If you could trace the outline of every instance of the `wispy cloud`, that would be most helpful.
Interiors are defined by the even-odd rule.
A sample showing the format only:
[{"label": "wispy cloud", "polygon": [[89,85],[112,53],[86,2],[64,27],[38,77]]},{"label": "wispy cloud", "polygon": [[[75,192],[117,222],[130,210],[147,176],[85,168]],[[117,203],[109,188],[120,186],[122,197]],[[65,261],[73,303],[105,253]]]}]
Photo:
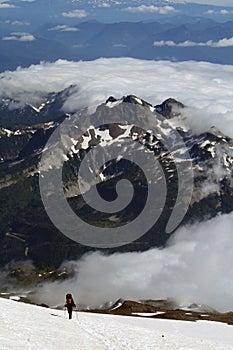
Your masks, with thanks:
[{"label": "wispy cloud", "polygon": [[62,16],[70,18],[84,18],[88,16],[88,13],[84,10],[79,10],[77,9],[72,11],[66,12],[64,12],[63,11]]},{"label": "wispy cloud", "polygon": [[167,14],[173,12],[178,12],[174,7],[170,6],[163,6],[159,7],[152,5],[149,6],[145,5],[139,5],[141,6],[133,7],[128,7],[123,10],[126,11],[134,13],[154,13],[163,14],[161,15]]},{"label": "wispy cloud", "polygon": [[17,20],[13,21],[8,20],[4,21],[5,24],[9,24],[15,26],[26,26],[30,25],[30,22],[24,21],[19,21]]},{"label": "wispy cloud", "polygon": [[54,31],[69,32],[75,32],[79,30],[77,27],[73,27],[66,25],[58,25],[54,27],[47,29],[50,31]]},{"label": "wispy cloud", "polygon": [[187,40],[187,41],[176,43],[173,41],[166,41],[162,40],[160,41],[156,41],[152,44],[155,46],[161,47],[162,46],[184,47],[190,47],[199,46],[204,47],[206,46],[218,48],[219,47],[232,47],[233,45],[233,37],[231,38],[226,38],[222,39],[217,42],[215,42],[212,40],[210,40],[206,42],[195,42]]},{"label": "wispy cloud", "polygon": [[3,37],[2,40],[7,41],[15,41],[13,40],[22,42],[33,41],[37,39],[33,36],[33,35],[29,33],[19,32],[14,32],[12,33],[8,36]]}]

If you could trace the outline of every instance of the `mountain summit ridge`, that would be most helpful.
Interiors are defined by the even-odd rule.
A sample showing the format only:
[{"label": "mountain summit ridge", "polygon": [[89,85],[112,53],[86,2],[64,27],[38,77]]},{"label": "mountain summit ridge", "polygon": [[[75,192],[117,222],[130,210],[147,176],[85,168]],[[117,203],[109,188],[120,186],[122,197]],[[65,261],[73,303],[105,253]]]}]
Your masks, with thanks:
[{"label": "mountain summit ridge", "polygon": [[[149,153],[153,154],[160,163],[166,180],[167,191],[166,204],[158,221],[143,237],[122,247],[107,250],[107,252],[145,250],[155,246],[163,246],[171,234],[165,234],[166,222],[170,216],[177,197],[177,164],[184,161],[184,149],[188,151],[190,159],[183,171],[190,168],[194,173],[192,198],[186,214],[181,224],[209,219],[219,214],[233,212],[233,185],[232,176],[233,154],[233,140],[214,128],[198,134],[181,124],[189,110],[183,103],[171,98],[155,106],[134,95],[126,95],[119,99],[110,96],[106,101],[99,105],[93,114],[97,127],[89,126],[84,134],[77,138],[68,130],[62,142],[67,142],[71,145],[69,151],[56,154],[54,166],[51,162],[42,170],[49,172],[56,168],[57,164],[63,164],[63,180],[64,192],[68,202],[75,213],[92,225],[115,227],[123,225],[138,216],[146,200],[148,185],[144,174],[136,165],[124,159],[124,154],[119,153],[118,157],[103,165],[97,180],[97,189],[103,199],[111,202],[116,196],[116,183],[125,177],[133,183],[135,194],[126,211],[121,211],[114,214],[102,213],[93,209],[84,201],[77,183],[79,176],[78,170],[82,161],[89,152],[99,146],[107,153],[109,145],[117,146],[126,142],[125,154],[129,155],[139,150],[145,150],[145,161]],[[41,201],[39,185],[40,160],[44,152],[46,143],[55,130],[61,126],[64,120],[68,125],[75,125],[75,118],[80,118],[80,113],[66,114],[61,110],[70,89],[53,94],[52,100],[45,96],[45,101],[50,101],[46,114],[46,122],[44,122],[44,109],[42,108],[31,118],[29,126],[24,120],[24,126],[19,124],[13,128],[8,128],[2,123],[0,131],[1,135],[0,192],[4,205],[1,209],[0,222],[1,222],[0,237],[2,242],[0,264],[8,263],[13,259],[25,260],[29,258],[36,262],[40,261],[58,266],[62,261],[79,257],[86,252],[93,249],[74,242],[63,235],[49,220]],[[156,122],[158,134],[152,134],[150,128],[141,129],[134,125],[125,124],[124,114],[126,111],[132,114],[136,111],[141,118],[149,113]],[[20,106],[17,110],[8,109],[8,117],[19,121],[25,108]],[[111,117],[119,114],[123,116],[118,123],[104,123],[103,115]],[[173,149],[170,153],[164,144],[161,132],[173,143]],[[89,182],[83,188],[86,193],[96,184]],[[177,132],[182,142],[172,139],[173,132]],[[90,161],[95,164],[95,155],[91,155]],[[126,144],[131,140],[135,141],[130,147]],[[175,123],[180,118],[181,122]],[[7,111],[1,110],[3,114]]]}]

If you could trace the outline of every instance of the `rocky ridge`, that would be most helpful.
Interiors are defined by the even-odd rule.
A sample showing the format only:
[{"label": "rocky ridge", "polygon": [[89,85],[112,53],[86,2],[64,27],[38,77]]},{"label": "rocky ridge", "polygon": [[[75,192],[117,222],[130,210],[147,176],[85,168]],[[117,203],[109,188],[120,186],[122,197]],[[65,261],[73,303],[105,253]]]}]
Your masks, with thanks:
[{"label": "rocky ridge", "polygon": [[[77,184],[79,166],[87,153],[98,145],[107,150],[108,144],[117,145],[129,140],[135,141],[135,145],[125,150],[127,155],[145,147],[145,158],[150,151],[158,159],[164,172],[167,184],[167,193],[166,204],[161,216],[155,226],[140,239],[117,249],[123,251],[142,250],[165,244],[170,235],[164,234],[166,223],[171,214],[177,195],[177,162],[182,160],[185,146],[190,156],[190,161],[187,167],[191,167],[194,175],[194,187],[190,205],[182,223],[210,218],[220,213],[230,213],[233,209],[233,183],[232,179],[233,141],[214,127],[207,132],[197,135],[183,126],[179,119],[186,107],[182,103],[171,98],[156,106],[133,95],[117,99],[111,96],[93,112],[98,127],[87,127],[85,133],[76,138],[67,131],[67,137],[70,147],[68,152],[60,155],[63,166],[64,191],[72,209],[85,220],[93,224],[106,226],[122,225],[136,217],[145,203],[148,189],[145,177],[136,165],[124,160],[123,154],[104,165],[99,175],[97,188],[103,198],[111,201],[116,197],[115,186],[118,181],[125,177],[133,183],[135,194],[134,199],[126,211],[111,215],[94,211],[84,202]],[[69,115],[61,110],[68,95],[77,88],[72,86],[66,90],[46,96],[39,106],[25,105],[12,109],[12,101],[3,100],[0,109],[0,159],[0,189],[4,204],[1,208],[0,218],[1,224],[0,238],[1,242],[1,265],[15,259],[30,259],[56,265],[67,259],[77,258],[90,249],[74,242],[61,234],[50,222],[41,203],[38,180],[39,176],[39,163],[48,139],[63,121],[74,123],[75,118],[79,118],[79,114]],[[157,135],[153,135],[147,128],[141,129],[134,125],[127,125],[124,121],[116,123],[103,123],[103,116],[124,115],[125,110],[135,112],[135,107],[139,116],[148,113],[152,114],[156,121]],[[169,152],[164,145],[162,135],[172,135],[175,129],[179,134],[183,142],[173,141],[173,153]],[[85,190],[89,191],[93,184],[89,183]],[[49,164],[47,171],[57,165]],[[56,243],[57,250],[52,249]]]}]

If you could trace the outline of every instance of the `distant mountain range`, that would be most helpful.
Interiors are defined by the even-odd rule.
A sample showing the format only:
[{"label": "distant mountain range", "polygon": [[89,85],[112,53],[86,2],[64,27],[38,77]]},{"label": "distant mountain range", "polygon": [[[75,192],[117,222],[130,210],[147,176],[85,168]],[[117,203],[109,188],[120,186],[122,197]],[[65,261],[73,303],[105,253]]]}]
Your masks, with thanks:
[{"label": "distant mountain range", "polygon": [[[95,128],[90,128],[81,139],[72,139],[73,145],[68,154],[61,154],[56,157],[56,161],[61,160],[64,164],[63,175],[64,191],[70,206],[83,220],[97,226],[112,227],[125,224],[136,217],[145,204],[148,187],[145,177],[138,167],[120,157],[106,164],[99,179],[98,191],[105,200],[110,201],[114,199],[116,194],[115,187],[117,182],[125,177],[133,183],[135,194],[132,202],[125,210],[111,215],[92,209],[84,200],[77,186],[78,170],[83,157],[90,150],[98,145],[104,148],[108,143],[117,144],[132,139],[136,141],[134,149],[125,147],[127,155],[144,145],[146,158],[149,150],[158,159],[164,172],[167,183],[166,204],[160,218],[148,232],[137,240],[118,248],[108,248],[106,252],[125,251],[142,251],[155,246],[163,246],[172,233],[166,233],[165,228],[177,197],[177,170],[173,158],[161,142],[161,131],[172,137],[173,129],[180,134],[189,153],[194,174],[194,188],[190,206],[181,224],[215,217],[219,213],[228,213],[233,211],[233,188],[232,175],[233,153],[233,140],[214,128],[202,134],[196,134],[175,122],[180,118],[185,107],[182,103],[171,98],[155,106],[133,95],[129,95],[118,99],[111,97],[97,108],[96,117],[106,114],[123,113],[126,107],[129,111],[136,107],[142,116],[150,110],[159,126],[157,134],[152,136],[149,130],[141,130],[132,125],[125,128],[120,124],[101,125]],[[72,121],[75,116],[62,113],[60,108],[76,86],[72,86],[58,93],[48,94],[40,106],[27,105],[12,109],[13,100],[9,98],[2,99],[0,107],[0,194],[1,198],[0,219],[0,264],[5,264],[13,260],[21,260],[30,259],[34,262],[58,266],[63,260],[79,258],[83,253],[94,249],[77,243],[62,234],[51,222],[46,213],[41,200],[39,186],[39,163],[46,142],[55,129],[65,120]],[[177,143],[175,149],[176,158],[181,160],[185,145]],[[45,171],[53,171],[54,166],[51,162]]]},{"label": "distant mountain range", "polygon": [[126,0],[122,1],[110,0],[103,1],[99,0],[94,1],[78,0],[71,1],[67,0],[50,0],[49,2],[45,0],[24,1],[16,0],[7,0],[7,6],[1,6],[1,18],[13,21],[22,21],[29,22],[34,27],[46,22],[50,21],[54,23],[62,20],[66,24],[73,24],[84,20],[98,20],[110,23],[122,21],[154,20],[172,17],[176,14],[182,15],[199,16],[210,18],[219,21],[223,21],[232,19],[232,7],[222,5],[216,6],[203,3],[188,2],[180,0]]},{"label": "distant mountain range", "polygon": [[233,64],[233,48],[232,42],[233,32],[233,7],[204,5],[179,1],[128,0],[123,2],[113,1],[49,1],[36,0],[32,2],[12,1],[6,2],[10,7],[1,8],[0,22],[1,26],[0,49],[0,71],[13,70],[20,66],[26,66],[44,61],[53,61],[61,58],[71,60],[90,60],[102,57],[130,57],[157,60],[163,60],[182,61],[187,60],[206,61],[224,64]]}]

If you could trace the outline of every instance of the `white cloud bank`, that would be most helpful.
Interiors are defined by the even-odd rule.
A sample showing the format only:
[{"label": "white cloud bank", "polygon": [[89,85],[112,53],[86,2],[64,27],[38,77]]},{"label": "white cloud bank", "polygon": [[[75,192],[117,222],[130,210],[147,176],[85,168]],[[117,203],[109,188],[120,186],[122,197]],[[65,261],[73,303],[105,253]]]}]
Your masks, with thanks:
[{"label": "white cloud bank", "polygon": [[175,98],[191,108],[187,114],[187,122],[197,132],[207,131],[214,125],[227,135],[233,137],[233,66],[191,61],[181,62],[159,61],[147,61],[128,58],[113,58],[111,59],[102,59],[86,62],[71,62],[64,60],[59,60],[54,63],[43,63],[23,69],[19,67],[17,71],[0,73],[0,96],[8,96],[25,103],[41,103],[41,97],[47,93],[59,91],[73,84],[77,84],[77,89],[68,99],[63,108],[67,112],[74,112],[83,107],[102,103],[111,95],[120,98],[124,95],[133,94],[148,101],[154,105],[158,104],[170,97]]},{"label": "white cloud bank", "polygon": [[191,226],[187,226],[178,230],[170,241],[165,249],[159,249],[155,248],[142,253],[135,252],[131,253],[118,253],[108,256],[97,253],[88,254],[79,261],[72,263],[77,272],[74,279],[60,283],[45,284],[38,292],[41,301],[46,301],[50,304],[60,303],[67,291],[72,291],[79,304],[89,305],[93,307],[98,306],[107,301],[113,301],[119,298],[128,299],[152,299],[175,298],[181,305],[195,302],[208,305],[220,311],[233,310],[233,249],[233,237],[232,233],[233,221],[233,213],[217,217],[209,221]]},{"label": "white cloud bank", "polygon": [[162,46],[187,47],[191,47],[198,46],[205,47],[207,46],[216,48],[227,47],[232,47],[233,45],[233,37],[229,38],[224,38],[218,41],[219,42],[215,42],[212,40],[210,40],[206,42],[195,42],[187,40],[187,41],[176,43],[173,41],[166,41],[162,40],[160,41],[156,41],[152,44],[155,46],[161,47]]},{"label": "white cloud bank", "polygon": [[152,5],[148,6],[146,5],[139,5],[141,6],[133,7],[128,7],[123,10],[126,11],[133,13],[156,13],[164,15],[170,13],[178,12],[174,7],[170,6],[164,6],[160,7]]}]

